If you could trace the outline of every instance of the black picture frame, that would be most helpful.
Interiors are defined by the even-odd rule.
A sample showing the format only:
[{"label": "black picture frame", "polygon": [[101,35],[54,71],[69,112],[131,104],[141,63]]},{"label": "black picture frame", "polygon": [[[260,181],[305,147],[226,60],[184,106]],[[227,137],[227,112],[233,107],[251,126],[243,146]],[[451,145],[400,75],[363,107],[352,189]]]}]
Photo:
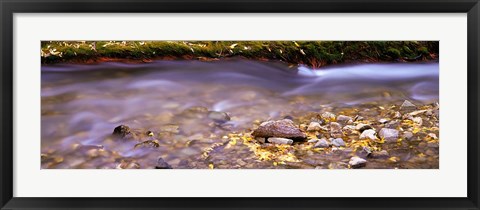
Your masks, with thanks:
[{"label": "black picture frame", "polygon": [[[0,168],[0,209],[160,209],[323,209],[383,209],[387,208],[396,209],[479,209],[479,134],[479,72],[479,20],[480,6],[478,0],[386,0],[382,1],[372,0],[257,0],[146,0],[139,1],[131,0],[71,0],[0,0],[1,14],[1,54],[0,58],[1,70],[0,99],[1,97],[0,128],[1,141],[0,148],[1,163]],[[13,197],[13,140],[13,111],[16,107],[13,103],[13,18],[14,13],[204,13],[202,12],[215,13],[284,13],[447,13],[468,13],[468,23],[468,178],[468,196],[464,198],[353,198],[40,198]],[[447,182],[456,180],[444,180]]]}]

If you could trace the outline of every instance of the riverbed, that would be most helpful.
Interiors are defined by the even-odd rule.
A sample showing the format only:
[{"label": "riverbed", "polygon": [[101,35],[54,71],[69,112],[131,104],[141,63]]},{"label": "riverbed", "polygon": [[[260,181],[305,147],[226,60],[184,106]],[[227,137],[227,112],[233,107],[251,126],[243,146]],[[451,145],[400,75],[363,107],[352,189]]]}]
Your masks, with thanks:
[{"label": "riverbed", "polygon": [[[359,157],[368,161],[360,168],[439,168],[439,138],[438,112],[439,66],[437,62],[421,63],[364,64],[333,66],[315,70],[305,66],[291,65],[279,62],[266,62],[234,59],[230,60],[208,62],[196,61],[156,61],[141,64],[105,63],[84,65],[60,64],[42,66],[41,151],[43,169],[54,168],[146,169],[161,168],[188,169],[267,169],[272,168],[333,169],[352,168],[349,162],[352,157]],[[288,118],[309,137],[303,141],[295,141],[292,145],[261,142],[250,133],[266,121],[274,121]],[[325,139],[332,142],[330,131],[306,131],[307,126],[314,121],[328,130],[340,115],[352,118],[351,122],[338,123],[343,127],[340,136],[345,142],[345,146],[316,147],[315,139]],[[398,142],[385,142],[378,134],[381,129],[387,127],[399,130]],[[353,128],[361,123],[369,124],[376,133],[375,139],[359,139],[363,131]],[[131,131],[129,139],[111,133],[120,125],[128,126]],[[371,154],[384,151],[389,154],[373,158]],[[406,100],[414,105],[408,109],[401,108]],[[326,120],[321,117],[325,113],[332,113],[334,117]],[[408,132],[413,135],[406,138],[402,137]]]}]

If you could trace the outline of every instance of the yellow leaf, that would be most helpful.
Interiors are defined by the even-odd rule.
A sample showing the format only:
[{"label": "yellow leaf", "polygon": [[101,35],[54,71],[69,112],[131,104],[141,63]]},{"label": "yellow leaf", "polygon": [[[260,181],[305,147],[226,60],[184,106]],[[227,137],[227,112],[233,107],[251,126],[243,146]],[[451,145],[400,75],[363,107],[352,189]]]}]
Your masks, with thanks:
[{"label": "yellow leaf", "polygon": [[214,169],[214,167],[213,163],[210,163],[209,166],[210,169]]}]

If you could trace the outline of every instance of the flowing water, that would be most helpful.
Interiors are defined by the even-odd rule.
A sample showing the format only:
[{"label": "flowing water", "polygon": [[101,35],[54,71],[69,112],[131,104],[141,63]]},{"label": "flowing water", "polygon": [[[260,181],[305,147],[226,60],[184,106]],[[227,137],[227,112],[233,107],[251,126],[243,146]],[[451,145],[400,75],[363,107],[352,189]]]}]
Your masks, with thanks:
[{"label": "flowing water", "polygon": [[[312,70],[304,66],[290,66],[277,62],[262,62],[239,59],[212,62],[190,61],[158,61],[142,64],[107,63],[84,65],[60,64],[42,66],[42,80],[41,95],[42,99],[41,138],[42,168],[155,168],[159,156],[175,168],[334,168],[345,163],[354,151],[341,149],[327,152],[309,150],[306,143],[295,143],[295,150],[290,151],[294,157],[284,164],[271,163],[275,160],[262,160],[250,145],[242,144],[241,139],[232,142],[232,135],[250,133],[260,122],[288,117],[300,124],[299,119],[311,113],[334,112],[373,118],[386,114],[391,105],[399,107],[404,100],[409,100],[420,106],[438,102],[439,63],[362,64],[329,67],[321,70]],[[399,161],[379,160],[368,161],[367,168],[438,168],[438,147],[425,147],[418,143],[389,146],[390,155],[398,157]],[[136,140],[118,139],[111,135],[114,128],[120,125],[127,125],[139,134]],[[207,116],[210,111],[227,112],[231,119],[221,125]],[[134,145],[147,140],[157,140],[154,147]],[[153,135],[142,135],[151,130]]]}]

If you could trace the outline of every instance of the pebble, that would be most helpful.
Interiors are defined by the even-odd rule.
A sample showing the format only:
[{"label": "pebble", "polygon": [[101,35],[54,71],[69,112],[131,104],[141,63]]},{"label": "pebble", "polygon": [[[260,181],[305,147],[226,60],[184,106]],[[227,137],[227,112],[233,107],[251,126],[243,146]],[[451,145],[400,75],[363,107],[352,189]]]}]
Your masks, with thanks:
[{"label": "pebble", "polygon": [[314,148],[325,148],[329,147],[329,144],[327,140],[323,138],[319,140],[318,141],[314,146]]},{"label": "pebble", "polygon": [[430,133],[426,136],[428,137],[435,140],[439,138],[435,135],[437,134],[431,133]]},{"label": "pebble", "polygon": [[306,138],[306,134],[301,131],[291,120],[287,119],[282,119],[284,120],[271,121],[267,121],[262,123],[257,129],[252,132],[252,135],[256,137],[266,137],[264,138],[272,137],[276,137],[292,139],[297,140],[305,140]]},{"label": "pebble", "polygon": [[285,138],[274,137],[272,138],[268,138],[267,141],[271,143],[280,144],[286,144],[291,145],[293,142],[293,140]]},{"label": "pebble", "polygon": [[333,139],[331,143],[332,143],[332,145],[337,147],[344,146],[345,146],[345,143],[342,138],[335,138],[337,139]]},{"label": "pebble", "polygon": [[342,128],[340,124],[336,122],[331,122],[330,125],[331,132],[338,133],[336,132],[341,132]]},{"label": "pebble", "polygon": [[366,160],[356,156],[355,156],[350,159],[349,164],[352,168],[358,168],[363,167],[365,166],[367,162]]},{"label": "pebble", "polygon": [[404,131],[403,138],[403,139],[407,140],[411,140],[413,137],[413,133],[409,131],[405,132]]},{"label": "pebble", "polygon": [[310,143],[315,143],[319,141],[319,139],[311,139],[306,142]]},{"label": "pebble", "polygon": [[394,129],[386,128],[382,128],[379,133],[379,136],[384,139],[388,142],[396,142],[398,138],[399,132],[398,130]]},{"label": "pebble", "polygon": [[381,150],[383,151],[376,151],[372,152],[370,156],[369,157],[376,159],[384,159],[389,158],[390,155],[389,154],[386,150]]},{"label": "pebble", "polygon": [[172,169],[172,168],[163,158],[159,158],[157,162],[157,167],[156,165],[155,169]]},{"label": "pebble", "polygon": [[373,127],[367,124],[361,123],[360,123],[356,126],[356,130],[360,130],[358,131],[363,132],[365,130],[369,129],[373,129]]},{"label": "pebble", "polygon": [[398,119],[402,117],[401,113],[397,111],[396,111],[393,116],[393,118]]},{"label": "pebble", "polygon": [[320,131],[322,128],[320,124],[321,123],[316,122],[312,122],[308,125],[307,130],[308,131]]},{"label": "pebble", "polygon": [[349,122],[353,122],[352,118],[348,116],[342,115],[340,115],[336,118],[337,122],[338,122],[342,124],[348,124]]},{"label": "pebble", "polygon": [[416,106],[411,102],[407,100],[405,100],[402,104],[400,108],[400,110],[405,110],[410,111],[416,108]]},{"label": "pebble", "polygon": [[390,121],[387,119],[383,118],[378,120],[379,123],[384,124]]},{"label": "pebble", "polygon": [[360,139],[367,139],[367,138],[371,140],[376,140],[376,135],[375,137],[376,132],[372,129],[368,129],[368,130],[363,131],[360,136]]},{"label": "pebble", "polygon": [[334,120],[336,116],[334,116],[336,115],[330,112],[325,112],[323,113],[322,113],[321,117],[328,120]]}]

